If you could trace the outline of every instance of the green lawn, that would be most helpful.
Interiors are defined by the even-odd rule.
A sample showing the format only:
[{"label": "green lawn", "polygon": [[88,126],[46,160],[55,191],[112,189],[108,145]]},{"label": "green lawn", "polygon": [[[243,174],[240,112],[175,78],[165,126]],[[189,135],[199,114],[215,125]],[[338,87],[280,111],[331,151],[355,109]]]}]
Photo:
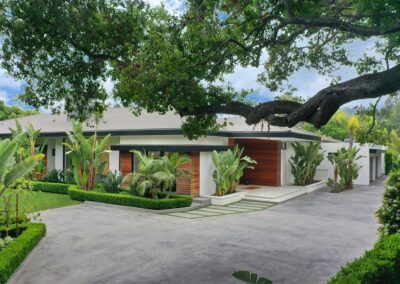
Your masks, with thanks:
[{"label": "green lawn", "polygon": [[[26,191],[20,195],[20,200],[19,198],[21,208],[25,211],[31,212],[35,212],[43,210],[74,205],[82,203],[71,199],[68,195],[51,193],[44,192]],[[1,196],[0,199],[1,201]]]}]

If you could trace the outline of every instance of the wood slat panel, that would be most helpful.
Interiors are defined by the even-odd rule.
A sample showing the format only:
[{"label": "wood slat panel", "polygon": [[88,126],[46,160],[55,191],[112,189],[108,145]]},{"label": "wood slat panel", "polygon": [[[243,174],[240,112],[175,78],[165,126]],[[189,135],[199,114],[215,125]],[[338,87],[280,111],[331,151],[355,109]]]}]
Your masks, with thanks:
[{"label": "wood slat panel", "polygon": [[244,155],[246,155],[257,161],[257,163],[254,170],[249,169],[245,170],[244,174],[240,182],[246,182],[250,184],[272,186],[280,186],[281,175],[281,158],[280,141],[257,139],[236,139],[235,141],[240,147],[244,147]]},{"label": "wood slat panel", "polygon": [[191,163],[186,164],[181,167],[183,168],[191,171],[191,178],[184,177],[180,177],[177,179],[176,190],[177,193],[190,195],[193,197],[198,197],[199,195],[200,179],[200,154],[198,153],[190,153],[189,156],[191,160]]},{"label": "wood slat panel", "polygon": [[129,173],[132,173],[133,171],[133,166],[132,168],[133,162],[133,156],[131,152],[120,152],[120,156],[119,165],[120,171],[122,175],[123,176]]}]

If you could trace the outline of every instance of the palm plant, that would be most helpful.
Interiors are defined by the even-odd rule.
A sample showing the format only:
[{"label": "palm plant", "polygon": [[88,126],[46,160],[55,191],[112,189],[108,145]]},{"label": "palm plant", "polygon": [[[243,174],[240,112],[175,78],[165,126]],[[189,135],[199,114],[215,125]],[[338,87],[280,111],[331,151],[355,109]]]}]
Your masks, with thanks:
[{"label": "palm plant", "polygon": [[324,153],[320,152],[321,148],[320,143],[316,142],[311,142],[306,145],[302,144],[298,142],[292,144],[293,149],[294,147],[295,155],[290,158],[289,162],[291,166],[291,171],[294,177],[294,181],[295,185],[303,186],[307,184],[312,183],[315,175],[316,169],[319,166],[323,159],[323,154]]},{"label": "palm plant", "polygon": [[95,134],[88,138],[84,136],[81,123],[73,121],[73,133],[67,132],[70,143],[63,143],[68,150],[65,154],[71,155],[71,159],[75,181],[80,189],[91,190],[95,187],[97,174],[103,172],[107,162],[102,160],[102,155],[108,151],[107,149],[110,137],[110,134],[106,136],[99,142],[96,131]]},{"label": "palm plant", "polygon": [[149,155],[136,150],[133,151],[136,160],[137,158],[139,162],[136,172],[126,175],[121,183],[128,183],[132,194],[142,196],[149,194],[154,198],[158,198],[157,193],[157,186],[159,183],[155,175],[159,170],[159,164],[155,162],[154,156],[153,154]]},{"label": "palm plant", "polygon": [[170,155],[166,155],[155,161],[160,165],[156,165],[156,167],[159,171],[154,174],[154,176],[158,182],[158,186],[160,186],[162,190],[166,190],[167,194],[166,198],[168,198],[173,188],[175,187],[177,178],[181,177],[185,177],[189,178],[191,175],[191,171],[183,168],[183,166],[190,163],[191,159],[186,155],[182,155],[178,153],[173,153]]},{"label": "palm plant", "polygon": [[191,161],[189,157],[185,155],[181,155],[178,153],[174,153],[168,156],[164,156],[156,160],[153,155],[148,155],[139,151],[134,150],[135,159],[139,161],[136,172],[126,175],[122,181],[122,183],[128,183],[132,194],[142,196],[149,195],[153,198],[158,198],[157,193],[162,190],[167,192],[166,198],[168,198],[172,190],[175,186],[178,177],[190,177],[191,172],[183,167],[186,164],[190,163]]},{"label": "palm plant", "polygon": [[213,179],[216,185],[216,195],[219,196],[235,192],[240,179],[243,175],[245,169],[249,168],[253,169],[252,164],[256,164],[256,161],[247,156],[242,157],[243,149],[241,149],[236,145],[233,150],[230,149],[224,152],[219,153],[215,151],[212,152],[212,160],[214,164],[215,168],[213,175]]}]

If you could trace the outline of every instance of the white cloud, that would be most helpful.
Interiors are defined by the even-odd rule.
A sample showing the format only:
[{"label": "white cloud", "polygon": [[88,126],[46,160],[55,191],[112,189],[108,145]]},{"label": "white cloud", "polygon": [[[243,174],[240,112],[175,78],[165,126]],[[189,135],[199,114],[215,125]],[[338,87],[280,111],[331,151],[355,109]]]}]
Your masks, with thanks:
[{"label": "white cloud", "polygon": [[7,104],[10,102],[10,96],[7,92],[0,90],[0,100],[4,101],[6,105]]},{"label": "white cloud", "polygon": [[14,89],[18,89],[23,85],[23,81],[19,80],[17,80],[6,74],[5,70],[0,68],[0,88],[7,88]]}]

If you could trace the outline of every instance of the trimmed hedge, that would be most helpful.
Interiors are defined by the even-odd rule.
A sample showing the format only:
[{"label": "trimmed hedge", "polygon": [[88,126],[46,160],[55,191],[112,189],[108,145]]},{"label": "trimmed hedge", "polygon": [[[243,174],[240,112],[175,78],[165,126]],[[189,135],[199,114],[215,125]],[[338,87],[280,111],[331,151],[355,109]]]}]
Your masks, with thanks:
[{"label": "trimmed hedge", "polygon": [[72,184],[58,183],[43,182],[37,181],[33,181],[31,182],[32,186],[32,189],[35,191],[39,191],[53,193],[64,194],[68,194],[68,189],[71,185]]},{"label": "trimmed hedge", "polygon": [[[121,205],[135,207],[157,210],[185,207],[190,206],[192,202],[192,197],[184,195],[176,194],[171,194],[168,199],[162,198],[158,199],[154,199],[129,195],[113,193],[104,193],[100,192],[88,191],[78,189],[74,186],[70,186],[68,193],[71,199],[82,201],[90,201],[101,202],[111,204]],[[159,196],[164,198],[164,194],[160,193]]]},{"label": "trimmed hedge", "polygon": [[38,243],[46,234],[46,229],[45,224],[39,223],[31,223],[26,226],[26,229],[22,233],[22,234],[16,238],[13,242],[2,251],[0,253],[0,284],[4,284],[25,258]]},{"label": "trimmed hedge", "polygon": [[352,275],[364,284],[383,284],[400,283],[400,234],[395,234],[384,237],[377,242],[372,250],[366,251],[362,257],[356,259],[340,270],[335,277],[331,279],[328,283],[332,284],[339,283],[339,278],[346,276]]}]

